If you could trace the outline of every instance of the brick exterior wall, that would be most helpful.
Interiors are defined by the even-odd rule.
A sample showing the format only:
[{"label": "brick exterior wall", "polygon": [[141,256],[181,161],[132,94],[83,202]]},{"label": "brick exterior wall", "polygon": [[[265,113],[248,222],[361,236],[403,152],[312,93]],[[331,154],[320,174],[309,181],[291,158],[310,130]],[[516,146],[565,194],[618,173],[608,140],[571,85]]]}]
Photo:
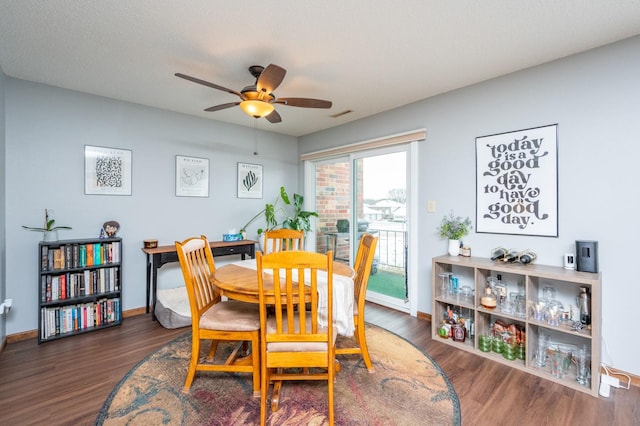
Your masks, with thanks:
[{"label": "brick exterior wall", "polygon": [[[340,219],[350,219],[349,207],[351,194],[350,189],[350,165],[349,161],[326,164],[316,166],[316,210],[319,215],[316,228],[317,238],[317,251],[324,253],[327,249],[327,239],[326,234],[337,232],[336,222]],[[357,167],[360,172],[357,182],[358,189],[357,193],[359,197],[357,209],[362,213],[362,178],[361,171],[362,167]],[[349,259],[348,245],[338,244],[335,254],[337,258]]]}]

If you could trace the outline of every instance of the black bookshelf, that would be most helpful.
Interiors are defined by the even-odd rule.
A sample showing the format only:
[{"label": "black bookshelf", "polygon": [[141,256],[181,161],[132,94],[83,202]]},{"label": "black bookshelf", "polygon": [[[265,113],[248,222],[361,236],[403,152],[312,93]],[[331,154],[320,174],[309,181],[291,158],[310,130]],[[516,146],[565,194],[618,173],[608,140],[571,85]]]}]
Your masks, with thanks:
[{"label": "black bookshelf", "polygon": [[113,238],[99,238],[64,240],[49,242],[40,242],[38,248],[38,291],[38,344],[53,340],[122,324],[122,238]]}]

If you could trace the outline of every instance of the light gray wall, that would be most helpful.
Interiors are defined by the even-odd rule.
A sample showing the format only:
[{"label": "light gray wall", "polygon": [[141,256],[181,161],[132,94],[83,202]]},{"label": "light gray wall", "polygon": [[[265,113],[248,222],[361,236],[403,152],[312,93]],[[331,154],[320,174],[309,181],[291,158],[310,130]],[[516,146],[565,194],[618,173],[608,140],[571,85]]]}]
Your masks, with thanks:
[{"label": "light gray wall", "polygon": [[[75,228],[60,235],[64,238],[81,238],[97,235],[103,221],[114,219],[122,224],[121,236],[125,237],[124,308],[129,309],[144,306],[144,257],[140,249],[144,238],[157,238],[162,245],[201,232],[217,237],[231,227],[239,228],[283,184],[293,191],[299,187],[296,139],[260,131],[261,157],[253,157],[253,130],[22,81],[5,77],[5,207],[0,212],[6,231],[6,296],[16,300],[5,330],[10,334],[37,328],[37,293],[36,248],[40,235],[20,229],[20,225],[40,225],[44,208],[54,208],[57,221]],[[448,211],[475,217],[475,137],[554,123],[559,123],[559,238],[522,237],[474,233],[465,239],[474,255],[487,256],[493,246],[531,248],[539,253],[538,263],[561,266],[561,254],[573,250],[575,239],[594,239],[600,242],[600,268],[603,273],[603,313],[604,361],[640,376],[640,363],[629,348],[629,332],[633,330],[640,292],[632,268],[635,245],[640,236],[635,220],[639,206],[634,169],[640,150],[636,121],[640,111],[636,97],[640,90],[640,36],[413,104],[373,117],[298,139],[301,153],[425,127],[428,135],[419,152],[419,226],[412,236],[419,239],[420,277],[418,310],[431,312],[430,258],[446,252],[446,241],[440,239],[435,230],[442,216]],[[85,144],[126,148],[133,150],[133,197],[83,195],[83,148]],[[175,154],[210,158],[211,164],[211,196],[205,200],[174,197]],[[265,200],[238,200],[235,196],[236,161],[256,162],[265,166]],[[177,269],[161,268],[160,285],[178,285],[180,280]],[[437,213],[426,213],[426,204],[430,198],[437,201]],[[189,219],[182,220],[186,208],[191,211]]]},{"label": "light gray wall", "polygon": [[[145,256],[141,250],[144,239],[156,238],[162,246],[195,235],[205,234],[212,240],[218,240],[231,228],[239,229],[268,202],[273,202],[282,184],[292,191],[298,191],[297,139],[261,130],[257,137],[260,155],[254,156],[254,128],[232,125],[66,90],[7,77],[6,82],[6,209],[1,210],[6,216],[6,294],[14,299],[14,306],[5,326],[8,334],[37,329],[37,246],[42,234],[21,229],[21,225],[41,226],[45,208],[53,209],[57,224],[73,226],[71,231],[58,231],[61,239],[97,237],[104,221],[115,220],[121,224],[119,236],[123,237],[123,306],[125,310],[142,307],[145,303]],[[131,149],[133,162],[132,196],[84,195],[84,144]],[[176,154],[210,159],[210,196],[206,198],[175,197],[175,158]],[[239,161],[264,165],[264,199],[237,199],[237,165]],[[179,268],[176,264],[159,269],[159,287],[174,287],[183,284]],[[248,237],[255,236],[255,228],[249,229]]]},{"label": "light gray wall", "polygon": [[[6,251],[5,236],[5,198],[6,186],[5,167],[0,168],[0,303],[5,300],[6,288],[6,272],[5,268],[6,260],[5,255]],[[5,83],[6,77],[0,67],[0,164],[4,166],[6,157],[5,150],[6,145],[5,126]],[[5,316],[0,315],[0,342],[4,342],[6,335],[6,325]]]},{"label": "light gray wall", "polygon": [[[603,277],[603,361],[636,375],[640,375],[640,362],[635,352],[630,350],[629,333],[636,323],[640,290],[635,269],[635,244],[640,238],[640,227],[636,224],[640,204],[636,182],[640,142],[638,130],[640,79],[640,36],[611,45],[428,99],[376,116],[300,138],[299,150],[304,153],[420,128],[427,128],[427,140],[420,145],[419,172],[418,227],[412,235],[419,239],[420,275],[418,311],[431,312],[430,259],[446,252],[446,242],[438,237],[436,229],[442,217],[452,208],[459,215],[475,218],[475,137],[558,123],[559,189],[559,238],[549,238],[473,233],[463,240],[471,246],[473,255],[487,257],[494,246],[530,248],[539,254],[538,263],[561,266],[563,253],[575,251],[575,240],[590,239],[599,241],[599,262]],[[436,200],[436,213],[426,213],[427,200]]]}]

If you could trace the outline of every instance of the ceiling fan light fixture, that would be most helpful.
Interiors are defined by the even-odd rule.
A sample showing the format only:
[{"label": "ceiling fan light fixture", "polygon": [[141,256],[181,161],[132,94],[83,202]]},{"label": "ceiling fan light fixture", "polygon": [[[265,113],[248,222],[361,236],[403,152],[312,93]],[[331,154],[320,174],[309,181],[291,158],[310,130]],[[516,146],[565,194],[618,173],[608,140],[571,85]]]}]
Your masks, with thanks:
[{"label": "ceiling fan light fixture", "polygon": [[245,100],[240,103],[240,106],[245,113],[253,117],[264,117],[270,114],[275,109],[272,104],[264,101],[258,100]]}]

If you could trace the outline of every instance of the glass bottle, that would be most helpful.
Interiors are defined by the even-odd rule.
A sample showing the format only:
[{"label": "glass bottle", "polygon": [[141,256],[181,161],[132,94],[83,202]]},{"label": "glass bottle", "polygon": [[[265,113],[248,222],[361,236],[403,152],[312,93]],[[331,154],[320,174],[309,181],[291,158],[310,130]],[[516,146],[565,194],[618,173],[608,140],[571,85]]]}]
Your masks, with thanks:
[{"label": "glass bottle", "polygon": [[483,307],[487,309],[495,309],[497,305],[497,300],[495,295],[492,291],[490,286],[485,287],[485,292],[480,299],[480,302]]}]

